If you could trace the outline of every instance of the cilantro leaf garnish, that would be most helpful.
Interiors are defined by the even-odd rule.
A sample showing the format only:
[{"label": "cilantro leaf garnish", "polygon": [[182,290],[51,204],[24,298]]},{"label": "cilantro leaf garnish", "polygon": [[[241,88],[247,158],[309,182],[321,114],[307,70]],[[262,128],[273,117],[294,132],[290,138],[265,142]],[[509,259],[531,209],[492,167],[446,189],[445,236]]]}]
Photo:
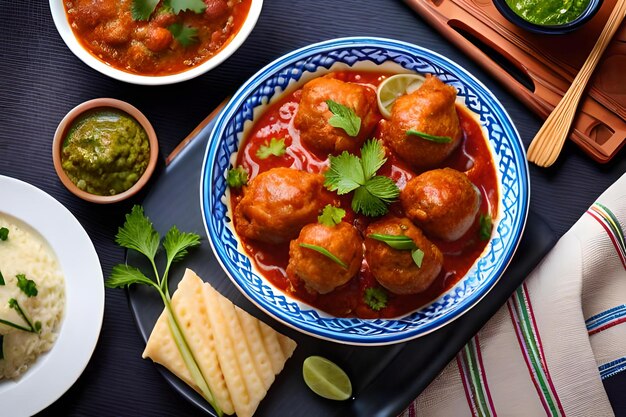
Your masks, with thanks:
[{"label": "cilantro leaf garnish", "polygon": [[376,172],[386,161],[384,148],[379,140],[371,139],[364,144],[361,150],[361,158],[351,154],[346,151],[337,156],[329,156],[330,168],[324,173],[325,179],[324,185],[331,191],[335,191],[340,195],[354,191],[352,202],[352,207],[355,212],[370,216],[378,216],[386,214],[388,210],[387,205],[392,202],[399,196],[400,192],[396,184],[390,178],[382,176],[374,176]]},{"label": "cilantro leaf garnish", "polygon": [[255,155],[261,159],[265,159],[271,156],[281,156],[285,154],[286,148],[285,144],[284,139],[280,139],[272,138],[269,142],[267,141],[259,147]]},{"label": "cilantro leaf garnish", "polygon": [[331,191],[336,191],[340,195],[346,194],[358,188],[365,183],[366,179],[363,172],[363,168],[361,164],[361,160],[356,156],[345,151],[337,156],[329,156],[330,166],[329,170],[325,172],[325,181],[324,185]]},{"label": "cilantro leaf garnish", "polygon": [[375,234],[370,234],[366,237],[384,242],[385,243],[392,248],[398,250],[410,250],[414,262],[420,269],[425,254],[415,243],[410,237],[403,235]]},{"label": "cilantro leaf garnish", "polygon": [[365,290],[364,296],[364,300],[367,305],[374,311],[378,311],[386,307],[388,302],[388,296],[386,292],[382,288],[378,287],[370,287]]},{"label": "cilantro leaf garnish", "polygon": [[346,213],[344,209],[327,204],[324,208],[321,215],[318,216],[318,223],[328,226],[334,226],[340,223],[344,217]]},{"label": "cilantro leaf garnish", "polygon": [[195,13],[199,14],[205,11],[207,5],[201,0],[169,0],[168,5],[176,15],[183,11],[192,11]]},{"label": "cilantro leaf garnish", "polygon": [[168,275],[171,264],[182,259],[187,253],[189,248],[199,245],[200,238],[197,234],[180,232],[175,226],[168,231],[163,243],[167,259],[164,274],[160,276],[156,267],[155,258],[161,238],[152,223],[144,214],[143,208],[135,205],[127,216],[124,225],[117,230],[116,241],[120,246],[138,251],[146,256],[152,265],[154,275],[154,279],[150,279],[138,268],[122,264],[114,266],[111,274],[105,283],[106,287],[113,288],[125,287],[135,284],[147,285],[156,289],[164,303],[170,329],[175,343],[192,378],[202,395],[211,405],[215,409],[218,416],[223,415],[191,351],[172,306],[168,286]]},{"label": "cilantro leaf garnish", "polygon": [[248,172],[241,166],[235,167],[237,168],[232,168],[227,172],[227,176],[226,180],[229,187],[232,188],[239,188],[247,184],[248,180]]},{"label": "cilantro leaf garnish", "polygon": [[37,296],[38,290],[34,281],[26,278],[25,274],[16,274],[17,281],[17,285],[20,290],[28,297]]},{"label": "cilantro leaf garnish", "polygon": [[361,162],[363,169],[364,175],[367,179],[373,177],[376,173],[384,164],[387,160],[385,156],[385,151],[379,141],[371,140],[363,144],[361,155]]},{"label": "cilantro leaf garnish", "polygon": [[313,250],[327,257],[342,267],[342,268],[347,269],[348,265],[336,256],[326,249],[320,246],[312,244],[304,243],[300,243],[299,246],[309,249]]},{"label": "cilantro leaf garnish", "polygon": [[388,209],[385,201],[372,194],[367,188],[366,186],[361,186],[355,190],[351,205],[352,209],[357,213],[361,213],[367,216],[374,217],[381,216],[387,213]]},{"label": "cilantro leaf garnish", "polygon": [[9,233],[9,229],[5,227],[1,227],[0,230],[0,240],[5,241],[8,239]]},{"label": "cilantro leaf garnish", "polygon": [[437,143],[448,143],[452,142],[453,138],[446,136],[440,136],[432,135],[419,131],[411,129],[406,131],[406,134],[409,135],[418,136],[424,139]]},{"label": "cilantro leaf garnish", "polygon": [[167,27],[167,28],[175,39],[184,47],[191,45],[198,42],[198,29],[181,23],[175,23]]},{"label": "cilantro leaf garnish", "polygon": [[133,0],[131,8],[131,13],[133,20],[147,21],[150,17],[156,8],[160,0]]},{"label": "cilantro leaf garnish", "polygon": [[350,137],[356,137],[360,131],[361,123],[361,118],[357,116],[353,109],[329,99],[326,102],[330,110],[333,114],[328,121],[329,124],[334,127],[343,129]]},{"label": "cilantro leaf garnish", "polygon": [[479,221],[480,228],[479,229],[479,238],[484,241],[489,240],[491,236],[493,225],[492,219],[491,215],[487,214],[488,215],[481,215]]}]

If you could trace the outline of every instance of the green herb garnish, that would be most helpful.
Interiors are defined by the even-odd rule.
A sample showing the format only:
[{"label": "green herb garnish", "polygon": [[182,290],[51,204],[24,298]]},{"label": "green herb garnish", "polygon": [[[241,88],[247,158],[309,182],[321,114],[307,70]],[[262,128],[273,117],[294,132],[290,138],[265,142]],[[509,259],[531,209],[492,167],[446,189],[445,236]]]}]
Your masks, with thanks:
[{"label": "green herb garnish", "polygon": [[491,215],[487,214],[488,215],[481,215],[479,221],[480,228],[479,229],[479,238],[484,241],[489,240],[491,236],[493,225],[492,219]]},{"label": "green herb garnish", "polygon": [[140,21],[147,21],[150,17],[156,8],[160,0],[133,0],[131,8],[131,13],[133,20]]},{"label": "green herb garnish", "polygon": [[411,254],[414,262],[418,267],[419,268],[421,268],[424,256],[424,252],[421,249],[417,248],[413,250],[412,250]]},{"label": "green herb garnish", "polygon": [[191,11],[197,14],[203,13],[206,8],[206,4],[201,0],[167,0],[166,2],[168,7],[176,14],[185,11]]},{"label": "green herb garnish", "polygon": [[368,237],[377,240],[381,241],[385,243],[394,249],[399,250],[410,250],[414,262],[420,269],[422,264],[424,253],[421,249],[419,249],[415,243],[410,237],[403,235],[375,234],[369,234]]},{"label": "green herb garnish", "polygon": [[181,23],[175,23],[167,27],[167,28],[175,39],[184,47],[191,45],[198,42],[198,29]]},{"label": "green herb garnish", "polygon": [[388,299],[388,295],[382,288],[378,287],[370,287],[365,290],[364,297],[365,302],[372,310],[377,311],[381,310],[387,306]]},{"label": "green herb garnish", "polygon": [[160,236],[149,219],[144,214],[143,207],[135,205],[130,213],[126,215],[126,220],[123,226],[119,228],[116,237],[116,243],[124,248],[134,250],[142,254],[150,261],[155,279],[150,279],[139,269],[126,264],[119,264],[113,267],[111,274],[105,284],[109,288],[126,287],[135,284],[151,286],[159,293],[166,309],[169,325],[173,335],[174,341],[195,383],[199,388],[202,395],[216,411],[219,417],[223,415],[215,400],[213,395],[192,354],[177,317],[172,308],[168,282],[169,269],[172,263],[182,260],[191,248],[200,245],[200,236],[194,233],[180,232],[174,225],[167,233],[163,242],[166,255],[166,264],[163,276],[159,275],[155,261],[155,257],[160,245]]},{"label": "green herb garnish", "polygon": [[377,240],[381,241],[385,243],[394,249],[401,250],[413,250],[416,246],[412,239],[406,236],[402,235],[375,234],[374,234],[369,234],[368,237]]},{"label": "green herb garnish", "polygon": [[350,137],[356,137],[360,131],[361,121],[360,117],[357,116],[353,109],[329,99],[326,103],[333,114],[328,121],[329,124],[334,127],[343,129]]},{"label": "green herb garnish", "polygon": [[4,324],[11,327],[28,332],[39,333],[41,329],[41,322],[38,321],[33,324],[31,321],[22,309],[18,302],[15,298],[11,298],[8,302],[9,308],[14,309],[26,323],[27,323],[28,327],[23,326],[9,321],[8,320],[0,319],[0,324]]},{"label": "green herb garnish", "polygon": [[37,296],[38,290],[34,281],[26,278],[25,274],[16,274],[17,281],[17,285],[20,290],[28,297]]},{"label": "green herb garnish", "polygon": [[340,223],[344,217],[346,213],[344,209],[327,204],[324,208],[321,215],[318,216],[318,223],[328,226],[334,226]]},{"label": "green herb garnish", "polygon": [[0,240],[5,241],[8,239],[9,233],[9,229],[5,227],[1,227],[0,230]]},{"label": "green herb garnish", "polygon": [[261,159],[265,159],[271,156],[281,156],[285,154],[286,148],[284,141],[284,139],[280,139],[272,138],[269,142],[267,141],[259,147],[255,155]]},{"label": "green herb garnish", "polygon": [[299,246],[309,249],[313,250],[327,257],[342,267],[342,268],[347,269],[348,265],[336,256],[326,249],[322,247],[317,245],[304,243],[300,243]]},{"label": "green herb garnish", "polygon": [[2,286],[6,285],[5,282],[4,278],[0,270],[0,286]]},{"label": "green herb garnish", "polygon": [[352,207],[355,212],[370,216],[381,216],[388,212],[387,205],[394,201],[399,195],[400,191],[396,185],[390,178],[383,176],[373,176],[386,161],[384,148],[379,140],[371,139],[364,144],[361,150],[361,158],[345,151],[337,156],[329,156],[330,166],[325,173],[325,186],[331,191],[336,191],[339,196],[354,191],[352,202]]},{"label": "green herb garnish", "polygon": [[416,130],[410,129],[411,130],[407,130],[406,134],[409,135],[419,136],[420,137],[427,140],[438,143],[448,143],[452,142],[453,138],[446,136],[440,136],[432,135],[422,132]]},{"label": "green herb garnish", "polygon": [[242,166],[238,166],[238,167],[228,170],[226,179],[227,183],[230,188],[239,188],[247,184],[248,180],[248,173]]}]

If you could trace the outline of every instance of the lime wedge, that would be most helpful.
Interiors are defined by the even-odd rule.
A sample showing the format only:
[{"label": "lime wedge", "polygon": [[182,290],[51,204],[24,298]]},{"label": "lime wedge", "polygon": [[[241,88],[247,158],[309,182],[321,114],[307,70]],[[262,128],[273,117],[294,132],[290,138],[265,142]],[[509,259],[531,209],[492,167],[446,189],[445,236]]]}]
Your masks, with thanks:
[{"label": "lime wedge", "polygon": [[385,79],[378,87],[377,92],[378,106],[381,113],[385,118],[389,118],[391,114],[391,109],[393,104],[397,98],[403,95],[412,93],[421,86],[425,79],[423,76],[416,74],[397,74]]},{"label": "lime wedge", "polygon": [[345,372],[334,363],[320,356],[311,356],[306,358],[303,364],[303,378],[308,387],[314,392],[322,397],[333,400],[346,400],[350,398],[352,394],[352,388],[350,380]]}]

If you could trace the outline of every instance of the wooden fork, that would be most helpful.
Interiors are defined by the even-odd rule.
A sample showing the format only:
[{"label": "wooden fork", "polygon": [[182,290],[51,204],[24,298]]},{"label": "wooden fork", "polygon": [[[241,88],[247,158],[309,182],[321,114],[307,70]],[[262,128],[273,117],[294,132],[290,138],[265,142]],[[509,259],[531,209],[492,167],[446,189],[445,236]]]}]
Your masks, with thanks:
[{"label": "wooden fork", "polygon": [[580,99],[588,81],[608,44],[620,25],[626,13],[626,0],[617,0],[616,4],[605,25],[595,45],[569,88],[559,103],[545,121],[528,148],[527,157],[528,161],[532,162],[541,167],[549,167],[555,162],[568,135]]}]

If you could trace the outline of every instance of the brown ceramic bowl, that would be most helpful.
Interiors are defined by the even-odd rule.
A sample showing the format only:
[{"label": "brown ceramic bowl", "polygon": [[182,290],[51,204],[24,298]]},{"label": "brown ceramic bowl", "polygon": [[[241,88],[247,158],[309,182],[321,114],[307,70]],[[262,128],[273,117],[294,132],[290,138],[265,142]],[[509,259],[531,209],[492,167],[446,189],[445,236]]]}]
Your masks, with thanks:
[{"label": "brown ceramic bowl", "polygon": [[[57,174],[61,181],[68,190],[77,196],[85,200],[96,203],[105,204],[118,202],[134,195],[147,183],[155,168],[158,155],[158,142],[154,129],[146,117],[135,107],[125,102],[110,98],[98,98],[83,103],[75,107],[62,119],[55,133],[52,148],[53,163]],[[127,190],[118,194],[108,196],[92,194],[77,187],[70,179],[62,167],[61,152],[64,140],[71,126],[76,119],[87,111],[99,108],[121,110],[134,118],[143,128],[147,134],[150,148],[149,162],[145,170],[139,179]]]}]

